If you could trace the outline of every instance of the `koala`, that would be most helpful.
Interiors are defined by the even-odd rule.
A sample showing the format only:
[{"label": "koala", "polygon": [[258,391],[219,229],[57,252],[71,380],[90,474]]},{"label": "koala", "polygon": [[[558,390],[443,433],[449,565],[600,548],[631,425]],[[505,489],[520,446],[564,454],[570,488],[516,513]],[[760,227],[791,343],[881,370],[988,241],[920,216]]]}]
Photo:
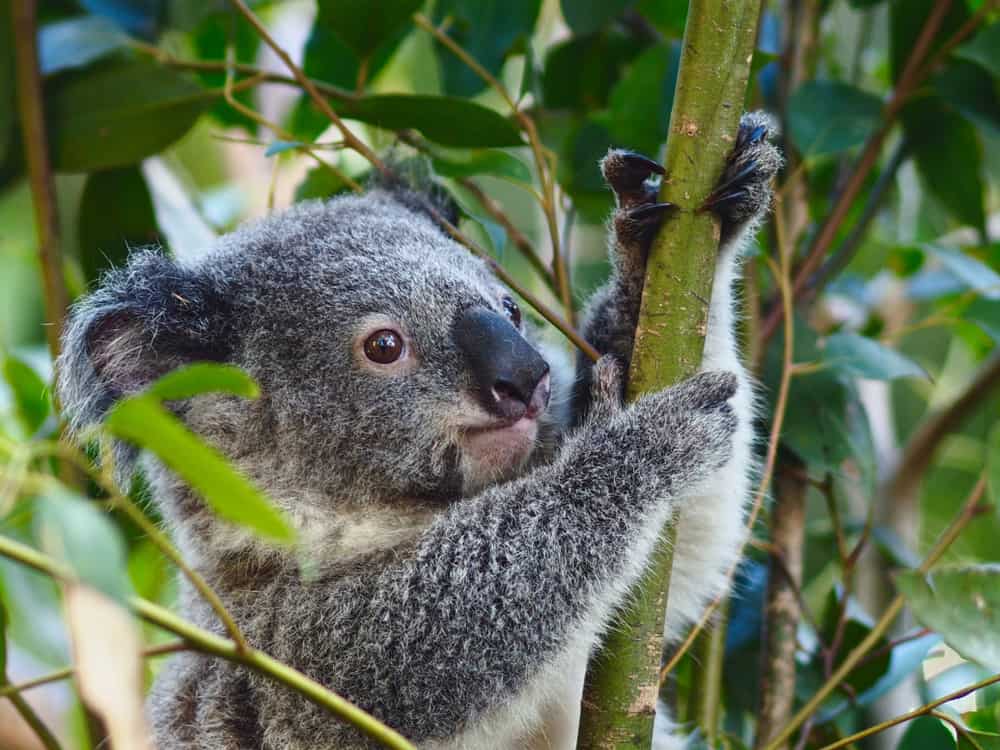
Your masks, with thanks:
[{"label": "koala", "polygon": [[[741,247],[769,208],[771,178],[781,164],[765,115],[745,114],[723,177],[705,206],[721,219],[722,243],[712,296],[702,372],[680,384],[623,404],[623,378],[629,363],[650,242],[672,208],[655,198],[659,164],[629,151],[611,150],[600,166],[617,200],[610,226],[611,278],[586,307],[583,334],[603,356],[596,364],[581,355],[574,374],[540,344],[510,292],[483,263],[441,231],[423,193],[396,185],[294,207],[237,229],[197,262],[181,263],[152,250],[139,251],[74,306],[58,365],[59,396],[75,429],[98,421],[117,400],[140,391],[163,373],[191,361],[229,362],[246,370],[261,386],[258,400],[211,393],[170,404],[175,414],[270,495],[298,530],[294,549],[273,546],[214,516],[196,493],[150,456],[140,458],[159,510],[176,544],[219,595],[252,645],[299,670],[376,716],[424,749],[574,747],[586,662],[644,567],[667,519],[680,515],[666,632],[673,638],[722,590],[741,547],[752,460],[752,389],[734,340],[733,285]],[[159,750],[319,750],[373,747],[373,741],[292,691],[240,666],[191,652],[173,656],[154,683],[148,706]],[[225,632],[204,600],[181,578],[178,604],[185,617],[221,635]]]}]

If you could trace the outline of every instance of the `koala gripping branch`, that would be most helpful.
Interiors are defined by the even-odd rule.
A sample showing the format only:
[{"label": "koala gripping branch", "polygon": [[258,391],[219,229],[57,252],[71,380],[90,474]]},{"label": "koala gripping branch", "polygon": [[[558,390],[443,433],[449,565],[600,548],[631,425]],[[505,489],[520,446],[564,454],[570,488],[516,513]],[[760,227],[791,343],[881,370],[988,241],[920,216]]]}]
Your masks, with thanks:
[{"label": "koala gripping branch", "polygon": [[[678,207],[665,224],[650,251],[629,379],[629,398],[672,385],[696,372],[701,361],[721,229],[713,213],[700,210],[720,176],[734,141],[746,94],[760,10],[761,0],[691,0],[686,27],[665,155],[666,173],[659,198]],[[670,543],[661,543],[620,622],[613,628],[588,673],[578,744],[580,749],[650,748],[658,692],[663,626],[671,568]]]}]

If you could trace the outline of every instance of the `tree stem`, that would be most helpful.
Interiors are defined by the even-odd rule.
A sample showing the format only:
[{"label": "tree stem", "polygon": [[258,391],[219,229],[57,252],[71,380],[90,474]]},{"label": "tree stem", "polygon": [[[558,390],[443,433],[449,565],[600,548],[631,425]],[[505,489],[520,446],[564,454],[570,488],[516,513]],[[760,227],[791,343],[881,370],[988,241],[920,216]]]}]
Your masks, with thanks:
[{"label": "tree stem", "polygon": [[[761,0],[691,0],[685,33],[666,150],[669,175],[662,183],[660,199],[678,207],[657,237],[650,252],[628,384],[630,398],[671,385],[695,373],[700,365],[708,319],[708,305],[719,246],[720,226],[713,213],[699,210],[722,173],[744,106]],[[659,544],[649,570],[633,595],[633,604],[611,630],[601,655],[592,663],[588,676],[578,748],[646,748],[650,747],[658,686],[663,629],[672,561],[670,541]]]},{"label": "tree stem", "polygon": [[63,319],[68,302],[62,267],[59,223],[55,187],[51,169],[43,102],[42,78],[38,65],[37,34],[37,0],[17,0],[11,4],[18,100],[21,129],[34,210],[44,293],[44,303],[47,322],[45,327],[48,346],[54,360],[59,354]]}]

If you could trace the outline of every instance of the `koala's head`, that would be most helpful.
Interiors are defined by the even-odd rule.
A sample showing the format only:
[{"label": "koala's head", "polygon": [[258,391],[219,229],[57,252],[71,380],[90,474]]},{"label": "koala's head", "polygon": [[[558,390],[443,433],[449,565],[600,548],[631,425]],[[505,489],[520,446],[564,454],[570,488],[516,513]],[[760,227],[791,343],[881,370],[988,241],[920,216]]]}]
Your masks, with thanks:
[{"label": "koala's head", "polygon": [[241,366],[259,382],[263,396],[254,402],[213,394],[176,405],[177,413],[279,499],[306,496],[317,503],[444,501],[516,474],[548,432],[549,365],[525,335],[525,323],[512,296],[481,261],[446,236],[427,215],[407,205],[406,197],[377,189],[364,195],[303,204],[223,236],[214,251],[195,264],[183,265],[150,250],[135,255],[74,308],[60,361],[60,393],[67,412],[77,426],[98,420],[118,398],[137,392],[168,370],[193,361],[218,361]]}]

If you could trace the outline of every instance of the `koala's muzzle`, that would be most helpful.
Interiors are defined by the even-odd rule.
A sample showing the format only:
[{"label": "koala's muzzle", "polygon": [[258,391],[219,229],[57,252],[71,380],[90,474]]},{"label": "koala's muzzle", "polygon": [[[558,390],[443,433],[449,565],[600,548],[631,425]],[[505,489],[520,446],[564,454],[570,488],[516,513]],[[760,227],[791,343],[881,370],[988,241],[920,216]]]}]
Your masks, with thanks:
[{"label": "koala's muzzle", "polygon": [[534,417],[547,405],[549,395],[548,364],[505,317],[483,307],[474,307],[464,311],[455,322],[453,330],[454,340],[465,359],[479,401],[487,411],[505,420],[515,421],[525,416]]}]

